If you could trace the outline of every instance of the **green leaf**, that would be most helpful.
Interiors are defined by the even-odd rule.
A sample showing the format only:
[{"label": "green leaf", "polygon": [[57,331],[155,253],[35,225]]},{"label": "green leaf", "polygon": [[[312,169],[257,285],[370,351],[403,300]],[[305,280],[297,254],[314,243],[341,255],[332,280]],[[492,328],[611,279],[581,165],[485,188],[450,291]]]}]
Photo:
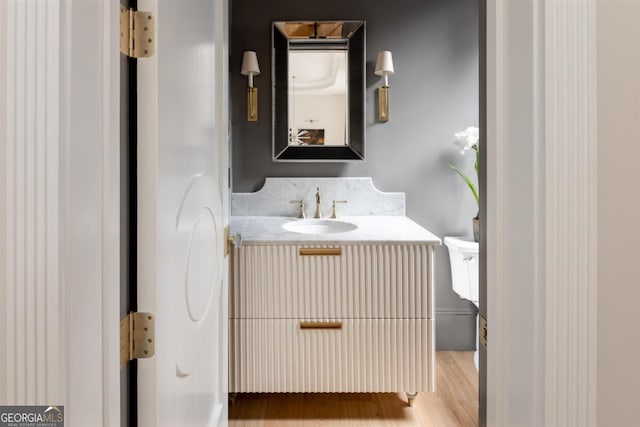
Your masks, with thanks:
[{"label": "green leaf", "polygon": [[455,171],[464,181],[467,185],[471,191],[475,199],[478,206],[479,206],[479,195],[477,190],[471,180],[466,175],[453,165],[449,164],[449,167]]},{"label": "green leaf", "polygon": [[474,167],[476,172],[476,176],[478,176],[478,172],[480,157],[479,146],[478,148],[476,144],[474,147],[475,155],[475,160]]}]

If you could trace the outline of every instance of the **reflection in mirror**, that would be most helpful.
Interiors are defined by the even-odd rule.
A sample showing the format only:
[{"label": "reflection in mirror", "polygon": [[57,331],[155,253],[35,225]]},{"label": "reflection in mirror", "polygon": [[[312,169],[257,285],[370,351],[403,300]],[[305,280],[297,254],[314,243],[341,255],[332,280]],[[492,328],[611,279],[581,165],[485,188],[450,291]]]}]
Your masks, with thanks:
[{"label": "reflection in mirror", "polygon": [[347,85],[347,50],[322,50],[312,51],[302,50],[289,52],[289,95],[288,102],[291,107],[289,111],[289,145],[323,145],[348,146],[348,139],[346,114],[348,106]]},{"label": "reflection in mirror", "polygon": [[363,21],[298,21],[294,22],[274,22],[272,30],[273,44],[272,56],[273,100],[273,161],[332,161],[363,160],[365,131],[364,120],[364,109],[365,25]]}]

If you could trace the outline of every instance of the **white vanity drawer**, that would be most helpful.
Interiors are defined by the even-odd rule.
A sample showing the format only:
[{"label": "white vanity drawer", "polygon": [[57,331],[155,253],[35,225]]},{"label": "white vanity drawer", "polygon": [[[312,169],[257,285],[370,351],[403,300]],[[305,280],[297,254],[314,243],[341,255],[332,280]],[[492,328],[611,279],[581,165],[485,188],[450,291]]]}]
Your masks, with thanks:
[{"label": "white vanity drawer", "polygon": [[435,390],[434,320],[426,319],[356,319],[323,321],[331,329],[301,329],[300,320],[254,319],[230,320],[230,353],[229,392],[419,392]]},{"label": "white vanity drawer", "polygon": [[338,319],[373,319],[377,318],[396,319],[406,318],[417,319],[433,319],[433,246],[420,244],[350,244],[335,246],[254,245],[234,249],[232,259],[230,297],[230,318],[249,319],[255,318],[272,319],[311,318]]}]

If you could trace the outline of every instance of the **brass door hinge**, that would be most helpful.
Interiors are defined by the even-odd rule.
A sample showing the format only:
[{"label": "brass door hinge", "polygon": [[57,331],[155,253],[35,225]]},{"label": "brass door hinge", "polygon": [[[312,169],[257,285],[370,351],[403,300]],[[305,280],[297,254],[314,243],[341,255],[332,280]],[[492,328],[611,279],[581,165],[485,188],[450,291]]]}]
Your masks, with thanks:
[{"label": "brass door hinge", "polygon": [[153,357],[155,351],[154,336],[154,316],[150,313],[146,313],[130,312],[126,317],[121,320],[120,327],[120,357],[121,367],[125,366],[130,360]]},{"label": "brass door hinge", "polygon": [[230,236],[230,226],[228,225],[224,227],[224,256],[228,256],[231,251],[231,247],[234,246],[239,248],[242,244],[242,239],[240,234],[236,234],[235,236]]},{"label": "brass door hinge", "polygon": [[134,58],[149,57],[153,55],[155,43],[154,40],[155,21],[151,12],[137,11],[125,7],[120,5],[120,50],[124,55]]},{"label": "brass door hinge", "polygon": [[479,332],[478,330],[480,346],[481,345],[485,348],[487,348],[487,335],[488,331],[487,326],[487,321],[483,316],[479,316]]}]

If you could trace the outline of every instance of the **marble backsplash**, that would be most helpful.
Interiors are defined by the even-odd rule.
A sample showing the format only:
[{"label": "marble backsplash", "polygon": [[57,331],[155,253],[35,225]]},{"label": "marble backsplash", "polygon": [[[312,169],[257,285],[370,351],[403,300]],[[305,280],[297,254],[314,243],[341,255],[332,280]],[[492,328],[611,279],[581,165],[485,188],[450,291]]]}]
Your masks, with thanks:
[{"label": "marble backsplash", "polygon": [[299,215],[300,211],[299,205],[290,203],[293,200],[304,200],[306,216],[311,218],[315,212],[316,204],[316,189],[320,188],[321,202],[321,210],[324,217],[330,217],[332,200],[347,200],[347,204],[339,204],[337,208],[340,216],[405,216],[405,194],[400,192],[388,193],[382,192],[374,187],[371,177],[317,178],[271,178],[267,177],[261,190],[251,193],[232,193],[231,200],[231,216],[282,216],[295,217]]}]

